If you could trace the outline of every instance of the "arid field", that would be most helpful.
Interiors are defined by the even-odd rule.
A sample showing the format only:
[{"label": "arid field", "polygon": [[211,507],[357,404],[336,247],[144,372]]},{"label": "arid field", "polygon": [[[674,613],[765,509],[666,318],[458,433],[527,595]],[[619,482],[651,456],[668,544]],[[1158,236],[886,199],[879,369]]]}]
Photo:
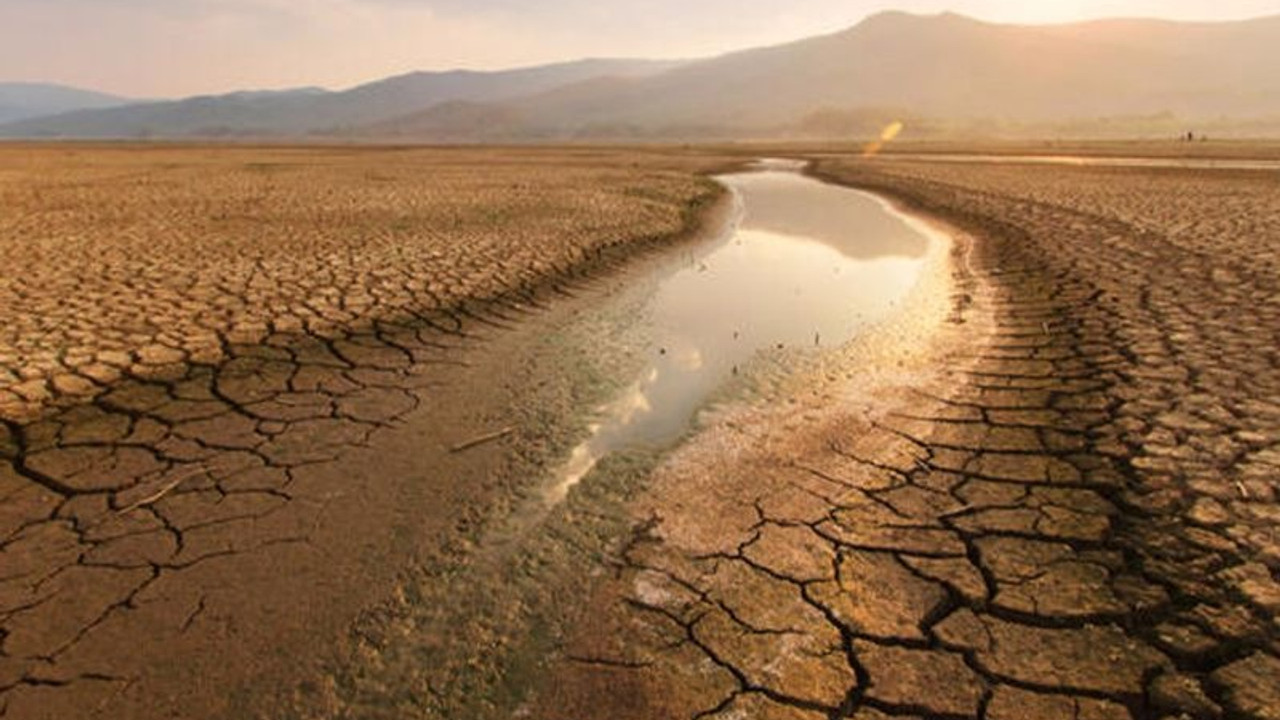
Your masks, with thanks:
[{"label": "arid field", "polygon": [[[443,463],[423,460],[436,444],[462,438],[457,415],[496,401],[513,368],[496,361],[449,395],[432,373],[471,362],[452,351],[478,328],[493,328],[566,281],[689,231],[716,188],[693,172],[717,161],[629,151],[532,151],[92,146],[10,146],[0,149],[0,309],[0,457],[0,566],[0,707],[14,717],[80,715],[146,677],[160,680],[109,716],[144,716],[167,706],[216,715],[225,698],[218,676],[253,677],[243,658],[277,651],[285,624],[314,634],[321,606],[346,603],[348,624],[374,572],[353,565],[345,582],[296,611],[281,608],[313,593],[343,565],[326,543],[343,547],[352,564],[366,548],[349,534],[362,527],[390,542],[388,513],[405,511],[419,527],[467,525],[465,514],[437,487],[409,509],[394,489],[419,477],[373,449],[341,470],[316,468],[368,444],[372,433],[423,406],[449,405],[451,421],[409,439],[413,457],[438,474]],[[381,508],[346,504],[348,520],[317,529],[336,495],[359,492],[361,476],[378,485],[365,493]],[[217,614],[210,593],[224,594],[236,608],[201,632],[190,632],[196,616]],[[256,645],[223,624],[255,623]],[[257,572],[233,561],[242,555],[259,555]],[[488,490],[471,486],[464,501],[480,501]]]},{"label": "arid field", "polygon": [[371,321],[454,309],[461,303],[527,291],[544,279],[584,268],[603,250],[669,236],[682,230],[687,207],[710,197],[710,187],[689,173],[715,161],[631,152],[261,148],[13,146],[0,148],[0,224],[4,266],[0,297],[7,316],[0,339],[0,418],[21,419],[64,396],[91,397],[120,377],[178,372],[175,365],[216,363],[233,344],[259,343],[275,332],[325,336]]},{"label": "arid field", "polygon": [[[0,718],[697,718],[1280,719],[1280,170],[1060,166],[863,157],[859,148],[485,148],[0,145]],[[676,449],[641,463],[610,465],[513,549],[492,532],[522,507],[533,477],[571,446],[583,407],[597,401],[556,334],[651,256],[674,253],[723,219],[711,173],[759,156],[807,157],[810,175],[877,193],[950,233],[951,241],[874,352],[851,348],[838,367],[715,415]],[[1272,150],[1234,145],[1217,157],[1271,158]],[[1189,154],[1174,144],[1141,155]]]}]

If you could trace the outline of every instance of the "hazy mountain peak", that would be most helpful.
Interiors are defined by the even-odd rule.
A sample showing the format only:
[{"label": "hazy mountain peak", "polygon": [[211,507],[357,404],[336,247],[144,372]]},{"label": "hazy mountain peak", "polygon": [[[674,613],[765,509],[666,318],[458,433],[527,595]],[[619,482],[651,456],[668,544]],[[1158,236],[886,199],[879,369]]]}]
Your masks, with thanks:
[{"label": "hazy mountain peak", "polygon": [[89,108],[103,108],[129,103],[129,99],[104,93],[51,83],[22,81],[18,82],[0,82],[0,123],[7,122]]},{"label": "hazy mountain peak", "polygon": [[938,25],[984,25],[989,24],[971,17],[950,11],[935,13],[915,13],[897,10],[886,10],[868,16],[855,27],[874,27],[878,26],[896,28],[915,26]]},{"label": "hazy mountain peak", "polygon": [[1130,20],[1030,26],[989,23],[953,13],[925,15],[888,10],[836,33],[684,63],[600,58],[498,71],[411,72],[338,92],[243,95],[87,111],[5,125],[0,134],[11,136],[128,137],[349,135],[461,141],[491,139],[768,137],[791,134],[826,137],[878,133],[887,122],[906,119],[909,133],[936,133],[959,127],[999,135],[1005,128],[1054,127],[1117,129],[1111,119],[1140,119],[1136,127],[1158,127],[1160,133],[1186,132],[1183,123],[1226,117],[1280,123],[1280,77],[1272,69],[1280,34],[1280,17],[1229,23],[1200,23]]},{"label": "hazy mountain peak", "polygon": [[0,135],[27,137],[82,137],[103,138],[225,136],[302,136],[327,133],[375,124],[449,103],[498,103],[599,77],[617,78],[650,76],[680,65],[676,61],[589,59],[495,71],[458,69],[445,71],[417,71],[378,80],[335,93],[312,87],[277,91],[244,91],[90,111],[79,111],[35,119],[31,113],[14,118],[29,118],[0,128]]},{"label": "hazy mountain peak", "polygon": [[229,99],[250,100],[269,98],[292,97],[324,95],[330,93],[327,89],[315,86],[292,88],[257,90],[241,90],[219,95],[197,96],[207,99],[225,98]]}]

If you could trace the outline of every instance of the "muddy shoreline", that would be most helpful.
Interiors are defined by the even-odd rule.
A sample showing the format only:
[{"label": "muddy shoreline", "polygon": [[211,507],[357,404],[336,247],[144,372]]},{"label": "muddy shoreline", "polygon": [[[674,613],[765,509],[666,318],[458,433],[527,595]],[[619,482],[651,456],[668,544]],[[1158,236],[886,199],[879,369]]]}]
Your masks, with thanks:
[{"label": "muddy shoreline", "polygon": [[[834,428],[851,435],[875,433],[873,418],[918,408],[917,393],[947,392],[939,365],[988,342],[991,325],[986,311],[973,307],[973,297],[983,292],[983,284],[969,269],[974,238],[936,219],[908,213],[909,220],[926,226],[933,237],[925,269],[907,299],[894,312],[836,351],[792,363],[750,393],[707,414],[699,431],[664,458],[625,509],[630,528],[611,548],[611,573],[598,583],[565,644],[548,668],[548,676],[521,708],[525,716],[550,719],[567,715],[586,718],[769,717],[818,717],[852,708],[841,703],[825,706],[819,701],[773,702],[827,681],[832,671],[826,660],[796,662],[796,656],[840,654],[838,637],[834,644],[745,645],[755,662],[783,667],[780,685],[758,684],[734,664],[731,650],[699,639],[698,626],[719,611],[749,630],[755,613],[765,613],[774,627],[760,632],[785,636],[812,621],[812,608],[790,606],[788,597],[755,585],[741,574],[717,578],[719,558],[741,557],[744,548],[759,539],[759,529],[775,519],[784,527],[798,527],[805,521],[788,513],[812,513],[820,495],[785,477],[811,462],[830,465],[830,447],[824,435]],[[786,540],[772,548],[797,561],[813,550],[802,542],[788,549]],[[739,600],[753,606],[740,616],[734,604]]]},{"label": "muddy shoreline", "polygon": [[[437,585],[416,594],[416,601],[399,608],[400,621],[412,624],[415,631],[377,654],[376,691],[344,697],[343,707],[354,700],[361,716],[379,717],[414,712],[413,707],[393,704],[396,688],[432,686],[424,705],[427,716],[497,718],[532,712],[535,697],[558,684],[554,671],[557,658],[562,658],[566,640],[609,609],[593,598],[600,584],[622,564],[623,549],[643,532],[644,518],[637,519],[635,502],[650,494],[651,473],[669,463],[669,453],[721,424],[744,414],[747,409],[775,402],[789,404],[802,387],[809,409],[834,399],[809,397],[821,388],[837,385],[834,377],[870,367],[873,357],[902,363],[949,309],[946,287],[951,244],[937,236],[931,244],[926,281],[920,280],[906,305],[844,347],[820,353],[789,352],[763,359],[717,396],[716,407],[671,450],[634,450],[611,453],[566,499],[513,540],[498,521],[497,538],[481,537],[476,556],[453,576],[448,587],[474,588],[474,600],[455,597],[449,588]],[[590,364],[609,363],[610,349],[600,339],[613,334],[588,322],[582,337],[568,345],[580,350],[553,353],[554,363],[563,375],[565,358],[579,356]],[[571,366],[567,371],[574,388],[591,387],[591,376],[633,377],[636,373]],[[559,348],[560,339],[538,328],[557,325],[563,308],[546,317],[531,319],[532,331]],[[456,616],[423,611],[439,603],[442,595],[466,608]],[[565,410],[595,407],[610,395],[579,395]],[[536,403],[542,415],[558,405],[544,396]],[[530,370],[530,378],[554,375],[554,369]],[[648,273],[642,266],[627,274],[640,278]],[[869,382],[865,376],[857,386],[867,391]],[[464,668],[457,671],[460,656],[468,659]],[[500,588],[498,600],[491,599],[492,588]],[[899,322],[909,315],[915,323]],[[621,388],[606,387],[613,395]]]},{"label": "muddy shoreline", "polygon": [[1277,718],[1277,569],[1275,443],[1280,436],[1275,404],[1263,399],[1277,376],[1273,323],[1275,277],[1260,270],[1274,263],[1276,181],[1270,173],[960,167],[831,159],[816,171],[832,180],[883,193],[975,235],[968,279],[958,276],[949,345],[895,391],[779,411],[773,422],[730,424],[690,443],[662,468],[632,515],[639,531],[593,604],[603,609],[577,636],[532,715],[553,718],[568,708],[584,717],[657,717],[866,718]]},{"label": "muddy shoreline", "polygon": [[[1269,174],[1101,168],[969,167],[823,158],[810,174],[890,198],[908,214],[936,219],[955,244],[929,262],[928,278],[893,318],[847,348],[717,410],[674,453],[615,456],[520,542],[485,544],[532,493],[530,481],[580,439],[578,409],[608,398],[615,369],[567,359],[557,319],[669,253],[623,254],[568,282],[469,312],[456,324],[406,336],[391,324],[330,352],[362,363],[366,389],[344,396],[340,417],[369,425],[354,436],[317,424],[297,443],[274,441],[262,466],[243,458],[214,482],[186,480],[171,498],[164,474],[109,509],[73,504],[39,541],[57,550],[68,532],[105,546],[86,555],[105,585],[119,574],[156,573],[121,604],[107,595],[88,650],[20,680],[0,707],[25,718],[33,702],[49,715],[95,707],[128,718],[207,707],[202,717],[785,718],[983,717],[989,720],[1166,717],[1267,720],[1280,713],[1272,679],[1280,669],[1276,448],[1280,440],[1275,326],[1275,181]],[[134,419],[178,411],[172,427],[200,421],[199,406],[227,393],[172,381],[164,399],[124,396]],[[105,675],[91,663],[115,639],[142,635],[165,649]],[[187,446],[192,465],[236,448],[236,427],[203,426],[211,441]],[[213,520],[176,534],[178,558],[136,562],[127,553],[163,558],[176,512]],[[240,354],[247,379],[270,377],[278,346]],[[159,592],[171,565],[201,570],[205,584]],[[321,364],[312,374],[317,388],[335,390],[353,370]],[[238,648],[243,665],[199,653],[211,640]],[[317,438],[344,448],[334,462],[304,454]],[[83,418],[105,442],[133,443],[99,418]],[[136,503],[147,518],[84,522]],[[260,601],[246,606],[220,590],[230,580]],[[509,427],[514,431],[459,453],[450,449]],[[5,653],[35,639],[30,632],[7,635]],[[377,353],[391,341],[410,361]],[[145,668],[163,660],[174,672],[162,677]],[[54,429],[36,440],[55,444],[66,431]]]},{"label": "muddy shoreline", "polygon": [[235,348],[291,338],[327,342],[376,332],[378,323],[419,326],[455,334],[461,322],[530,299],[557,284],[621,261],[632,251],[677,239],[694,224],[699,206],[714,202],[719,189],[704,176],[740,161],[724,156],[681,157],[661,154],[524,152],[507,155],[491,150],[405,150],[398,154],[375,148],[298,149],[152,148],[116,147],[0,147],[10,169],[0,180],[0,191],[11,208],[0,228],[11,267],[0,286],[11,319],[0,334],[0,422],[18,425],[98,398],[123,380],[177,381],[191,368],[219,367],[234,358]]},{"label": "muddy shoreline", "polygon": [[[521,490],[522,472],[558,446],[536,417],[518,419],[523,434],[458,453],[451,448],[512,422],[507,408],[539,406],[507,358],[525,353],[536,337],[495,352],[509,329],[599,282],[616,282],[631,269],[695,237],[720,215],[713,196],[710,205],[688,207],[681,234],[605,246],[562,271],[483,301],[472,299],[448,311],[390,317],[321,338],[274,333],[264,344],[228,344],[225,363],[176,367],[111,385],[93,404],[69,403],[26,422],[7,420],[0,435],[5,577],[0,593],[0,618],[5,623],[0,709],[26,718],[97,712],[117,717],[150,717],[169,712],[191,717],[273,716],[329,702],[335,691],[328,668],[371,630],[367,619],[419,566],[444,571]],[[550,414],[563,411],[565,398],[546,397]],[[127,663],[113,649],[126,639],[133,650]],[[56,660],[24,661],[35,652]]]}]

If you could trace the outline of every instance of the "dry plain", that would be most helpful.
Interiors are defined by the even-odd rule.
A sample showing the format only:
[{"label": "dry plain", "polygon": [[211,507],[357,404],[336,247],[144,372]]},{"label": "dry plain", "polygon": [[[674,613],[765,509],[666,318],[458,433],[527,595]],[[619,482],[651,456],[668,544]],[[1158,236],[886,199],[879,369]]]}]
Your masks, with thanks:
[{"label": "dry plain", "polygon": [[[245,711],[235,685],[263,688],[276,669],[286,674],[352,623],[357,611],[389,593],[418,536],[431,536],[428,553],[469,532],[477,508],[496,492],[497,460],[452,457],[446,446],[492,427],[466,425],[492,406],[500,422],[513,367],[460,350],[475,333],[513,321],[568,279],[685,232],[717,190],[694,172],[717,160],[630,152],[92,146],[5,146],[0,171],[0,334],[0,536],[0,712],[12,717],[234,716]],[[388,429],[409,415],[431,418],[397,434]]]},{"label": "dry plain", "polygon": [[542,280],[585,264],[602,250],[680,231],[686,206],[708,195],[708,187],[688,173],[712,162],[636,153],[366,149],[8,146],[0,175],[5,272],[0,288],[7,313],[0,344],[0,418],[21,420],[62,399],[84,400],[124,376],[151,377],[184,365],[217,363],[231,345],[260,343],[273,333],[331,334],[369,321],[428,313],[528,289]]},{"label": "dry plain", "polygon": [[[488,478],[521,469],[503,458],[540,439],[522,434],[478,459],[453,457],[448,444],[502,424],[505,395],[465,368],[503,368],[506,334],[556,311],[535,289],[601,266],[596,252],[681,235],[715,192],[700,176],[728,162],[726,155],[632,150],[173,149],[10,147],[0,181],[6,385],[0,574],[0,710],[6,717],[455,717],[978,718],[1280,718],[1280,510],[1280,179],[1275,172],[949,164],[814,153],[816,175],[878,192],[953,228],[954,251],[934,287],[942,296],[890,373],[869,373],[713,424],[649,473],[598,547],[571,563],[583,601],[553,629],[514,620],[457,629],[476,649],[456,666],[393,667],[418,615],[370,616],[367,610],[441,599],[408,592],[396,569],[412,547],[469,535],[454,523],[506,489],[490,483],[450,490],[441,477]],[[403,420],[430,406],[484,405],[475,428]],[[528,647],[546,650],[514,699],[492,690]],[[338,664],[312,667],[297,654],[320,653],[350,634],[357,649]],[[267,711],[254,695],[259,677],[302,688]],[[439,522],[416,529],[401,516],[405,500]],[[426,498],[403,489],[402,476],[432,478]],[[430,453],[404,430],[437,432]]]}]

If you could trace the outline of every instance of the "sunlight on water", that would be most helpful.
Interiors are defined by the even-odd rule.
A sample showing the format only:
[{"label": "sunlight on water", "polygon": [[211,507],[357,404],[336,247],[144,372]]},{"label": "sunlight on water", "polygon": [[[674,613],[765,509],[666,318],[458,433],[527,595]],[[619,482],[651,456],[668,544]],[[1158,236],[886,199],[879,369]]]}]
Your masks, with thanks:
[{"label": "sunlight on water", "polygon": [[734,192],[741,212],[735,225],[723,241],[707,249],[661,283],[648,301],[644,319],[650,336],[649,364],[619,397],[601,409],[586,441],[574,449],[548,499],[556,503],[608,453],[626,448],[661,448],[679,440],[706,399],[759,352],[780,348],[816,348],[839,346],[856,335],[859,329],[884,316],[914,286],[930,241],[879,200],[864,193],[824,184],[794,172],[769,170],[718,178]]}]

